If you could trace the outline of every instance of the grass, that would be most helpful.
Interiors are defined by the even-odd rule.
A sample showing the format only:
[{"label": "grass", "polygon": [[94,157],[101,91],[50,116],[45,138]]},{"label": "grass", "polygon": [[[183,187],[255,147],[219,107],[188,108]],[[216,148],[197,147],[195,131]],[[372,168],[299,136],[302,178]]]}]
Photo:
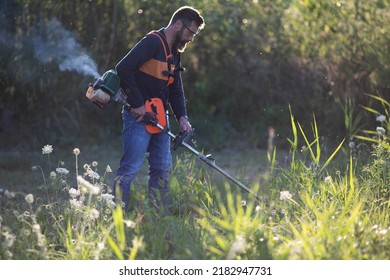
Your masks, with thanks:
[{"label": "grass", "polygon": [[[311,134],[304,130],[291,114],[292,139],[287,139],[291,146],[287,161],[274,149],[258,156],[268,160],[263,169],[253,168],[253,162],[249,160],[252,175],[249,179],[244,176],[239,177],[251,183],[252,189],[262,197],[260,202],[221,178],[216,179],[216,175],[186,152],[178,154],[172,171],[170,185],[173,200],[172,207],[173,216],[162,216],[147,203],[145,191],[147,183],[144,174],[140,174],[133,198],[133,211],[125,212],[112,201],[111,179],[116,166],[108,166],[113,158],[120,158],[115,154],[99,154],[100,149],[90,150],[82,148],[58,156],[65,158],[64,162],[55,158],[55,150],[16,157],[8,162],[7,169],[1,171],[1,179],[11,183],[0,191],[0,259],[143,259],[202,259],[209,260],[232,259],[373,259],[390,259],[390,187],[390,153],[388,135],[378,133],[360,137],[362,141],[368,139],[372,148],[359,150],[364,145],[339,143],[328,155],[324,153],[314,117]],[[234,160],[225,167],[233,171]],[[31,157],[35,162],[31,171]],[[98,162],[100,156],[105,159]]]}]

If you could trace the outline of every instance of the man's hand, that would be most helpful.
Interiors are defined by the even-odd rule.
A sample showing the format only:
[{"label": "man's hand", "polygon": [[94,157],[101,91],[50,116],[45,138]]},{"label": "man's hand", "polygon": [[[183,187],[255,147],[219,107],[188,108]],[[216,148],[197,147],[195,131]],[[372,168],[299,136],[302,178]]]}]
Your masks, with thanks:
[{"label": "man's hand", "polygon": [[179,120],[179,124],[180,128],[181,131],[185,131],[186,132],[191,130],[192,128],[190,123],[189,122],[188,118],[185,116],[181,116]]},{"label": "man's hand", "polygon": [[130,112],[131,112],[134,117],[137,118],[138,123],[139,122],[143,121],[144,116],[145,112],[145,107],[143,104],[142,106],[135,108],[131,108]]}]

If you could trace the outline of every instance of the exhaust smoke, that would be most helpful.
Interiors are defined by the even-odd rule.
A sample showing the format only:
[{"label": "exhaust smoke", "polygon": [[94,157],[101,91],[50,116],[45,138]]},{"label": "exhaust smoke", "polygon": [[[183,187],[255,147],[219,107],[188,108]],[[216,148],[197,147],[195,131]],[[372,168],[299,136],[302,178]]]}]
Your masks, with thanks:
[{"label": "exhaust smoke", "polygon": [[54,18],[47,22],[40,22],[37,26],[34,32],[31,40],[33,45],[34,53],[35,58],[36,58],[44,64],[52,62],[56,63],[61,71],[71,71],[79,73],[86,76],[93,76],[95,77],[100,76],[97,70],[96,64],[87,54],[84,48],[77,42],[73,33],[63,27],[59,21],[55,18]]}]

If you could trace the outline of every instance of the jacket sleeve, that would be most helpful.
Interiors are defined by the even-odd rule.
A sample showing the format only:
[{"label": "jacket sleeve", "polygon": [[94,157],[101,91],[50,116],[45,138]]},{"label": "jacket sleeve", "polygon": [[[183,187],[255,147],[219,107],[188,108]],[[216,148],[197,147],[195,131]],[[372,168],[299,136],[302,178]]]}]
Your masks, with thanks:
[{"label": "jacket sleeve", "polygon": [[144,105],[144,97],[142,93],[138,87],[136,81],[136,74],[138,70],[143,64],[154,56],[158,49],[160,43],[152,36],[146,36],[134,46],[116,66],[116,71],[121,80],[120,86],[124,91],[127,96],[129,104],[134,108]]},{"label": "jacket sleeve", "polygon": [[[179,120],[181,116],[187,116],[186,103],[186,102],[183,85],[180,71],[175,71],[174,78],[174,82],[173,84],[169,86],[169,102],[173,112],[174,113],[177,120]],[[178,62],[177,60],[176,66],[180,66],[180,57],[178,54],[177,58]]]}]

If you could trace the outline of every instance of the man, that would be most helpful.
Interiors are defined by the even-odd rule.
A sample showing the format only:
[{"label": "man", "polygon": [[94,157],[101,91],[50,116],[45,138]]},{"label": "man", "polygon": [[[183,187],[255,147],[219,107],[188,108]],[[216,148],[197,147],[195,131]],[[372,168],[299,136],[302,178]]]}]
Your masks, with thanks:
[{"label": "man", "polygon": [[178,9],[173,15],[167,27],[147,35],[135,45],[117,65],[116,70],[121,79],[121,87],[127,96],[131,109],[123,109],[122,113],[123,127],[123,153],[115,181],[114,191],[116,195],[120,192],[122,201],[125,205],[125,209],[129,210],[130,198],[130,184],[140,169],[145,155],[148,154],[149,172],[149,198],[152,204],[168,215],[169,188],[168,183],[171,164],[170,137],[164,133],[151,134],[146,129],[144,119],[146,110],[145,103],[153,98],[160,98],[165,109],[170,106],[182,131],[188,131],[192,129],[187,117],[186,104],[181,77],[180,54],[185,50],[187,43],[192,42],[196,34],[204,28],[204,19],[197,10],[191,7],[185,6]]}]

